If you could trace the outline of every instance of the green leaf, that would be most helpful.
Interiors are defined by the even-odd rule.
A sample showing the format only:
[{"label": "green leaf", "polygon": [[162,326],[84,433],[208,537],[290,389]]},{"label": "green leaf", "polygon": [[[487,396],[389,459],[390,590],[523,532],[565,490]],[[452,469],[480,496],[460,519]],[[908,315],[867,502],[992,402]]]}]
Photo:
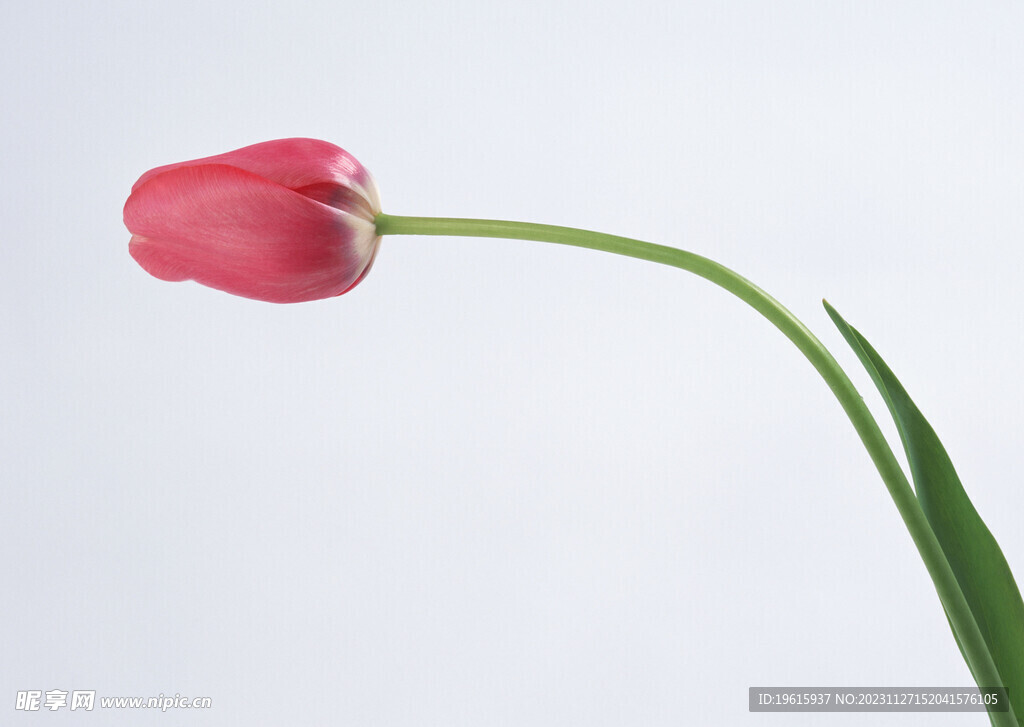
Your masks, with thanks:
[{"label": "green leaf", "polygon": [[[867,370],[883,397],[895,421],[907,456],[919,501],[958,582],[1008,694],[1010,704],[1015,715],[1024,715],[1024,602],[1001,549],[969,499],[945,450],[934,431],[893,373],[870,344],[827,303],[823,301],[828,313]],[[960,647],[960,641],[954,628],[954,635]]]}]

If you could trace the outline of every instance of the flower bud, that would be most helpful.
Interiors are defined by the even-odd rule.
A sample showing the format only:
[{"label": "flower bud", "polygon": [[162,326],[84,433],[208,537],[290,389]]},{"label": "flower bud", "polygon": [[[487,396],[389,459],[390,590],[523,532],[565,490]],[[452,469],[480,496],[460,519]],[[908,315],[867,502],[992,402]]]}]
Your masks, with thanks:
[{"label": "flower bud", "polygon": [[145,173],[135,184],[124,208],[124,223],[132,234],[128,252],[151,276],[170,281],[191,280],[239,296],[276,303],[300,302],[337,296],[353,288],[369,272],[380,244],[373,218],[381,211],[378,193],[371,175],[358,161],[342,149],[324,141],[298,138],[264,142],[216,156],[158,167]]}]

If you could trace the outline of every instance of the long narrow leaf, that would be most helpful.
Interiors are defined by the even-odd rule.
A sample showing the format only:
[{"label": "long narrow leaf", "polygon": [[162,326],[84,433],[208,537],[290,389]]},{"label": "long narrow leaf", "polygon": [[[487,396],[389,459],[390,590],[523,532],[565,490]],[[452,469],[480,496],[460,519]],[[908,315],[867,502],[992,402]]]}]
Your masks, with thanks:
[{"label": "long narrow leaf", "polygon": [[1008,694],[1012,710],[1019,717],[1024,714],[1024,601],[1001,549],[969,499],[945,450],[934,431],[890,369],[863,336],[846,322],[828,303],[824,302],[826,310],[865,367],[884,398],[897,426],[910,466],[918,498],[972,612]]}]

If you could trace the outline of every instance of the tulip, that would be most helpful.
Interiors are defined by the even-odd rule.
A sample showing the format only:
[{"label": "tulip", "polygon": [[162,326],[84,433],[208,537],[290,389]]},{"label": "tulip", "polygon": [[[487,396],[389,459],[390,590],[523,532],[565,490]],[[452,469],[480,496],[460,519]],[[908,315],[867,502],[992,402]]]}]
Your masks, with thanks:
[{"label": "tulip", "polygon": [[368,274],[380,244],[374,220],[381,208],[377,188],[369,172],[347,152],[325,141],[298,138],[265,142],[215,156],[163,166],[147,171],[135,184],[124,208],[124,223],[132,234],[128,252],[151,276],[170,281],[190,280],[239,296],[276,303],[301,302],[337,296],[349,291]]},{"label": "tulip", "polygon": [[353,157],[331,144],[306,138],[262,143],[222,155],[157,168],[140,177],[124,208],[124,222],[132,234],[130,253],[149,273],[166,280],[192,280],[238,295],[273,302],[298,302],[340,295],[359,283],[370,269],[383,234],[491,237],[543,241],[609,252],[677,267],[705,278],[737,296],[776,326],[804,355],[829,386],[850,419],[882,477],[928,569],[959,648],[984,694],[993,726],[1020,727],[1024,712],[1024,603],[1002,551],[970,501],[934,431],[873,347],[826,303],[826,309],[879,388],[895,420],[917,489],[912,488],[863,398],[833,356],[801,321],[764,291],[730,269],[695,253],[624,237],[564,227],[498,220],[391,216],[381,213],[377,191],[370,175]]}]

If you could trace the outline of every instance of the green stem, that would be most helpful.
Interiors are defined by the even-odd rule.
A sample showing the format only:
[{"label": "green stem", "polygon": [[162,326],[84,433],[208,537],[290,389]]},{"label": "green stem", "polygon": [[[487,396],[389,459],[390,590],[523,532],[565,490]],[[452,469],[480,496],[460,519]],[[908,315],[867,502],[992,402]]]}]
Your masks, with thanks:
[{"label": "green stem", "polygon": [[[618,236],[565,227],[508,221],[394,216],[381,213],[375,219],[379,235],[430,235],[504,238],[548,242],[603,251],[677,267],[695,274],[727,290],[748,304],[779,329],[806,357],[828,385],[851,421],[881,476],[933,580],[970,663],[974,666],[976,679],[981,686],[1001,686],[1002,682],[959,585],[906,477],[864,401],[844,371],[825,347],[795,316],[763,290],[733,271],[713,261],[690,252]],[[996,724],[1015,725],[1013,717],[1006,713],[991,713]]]}]

